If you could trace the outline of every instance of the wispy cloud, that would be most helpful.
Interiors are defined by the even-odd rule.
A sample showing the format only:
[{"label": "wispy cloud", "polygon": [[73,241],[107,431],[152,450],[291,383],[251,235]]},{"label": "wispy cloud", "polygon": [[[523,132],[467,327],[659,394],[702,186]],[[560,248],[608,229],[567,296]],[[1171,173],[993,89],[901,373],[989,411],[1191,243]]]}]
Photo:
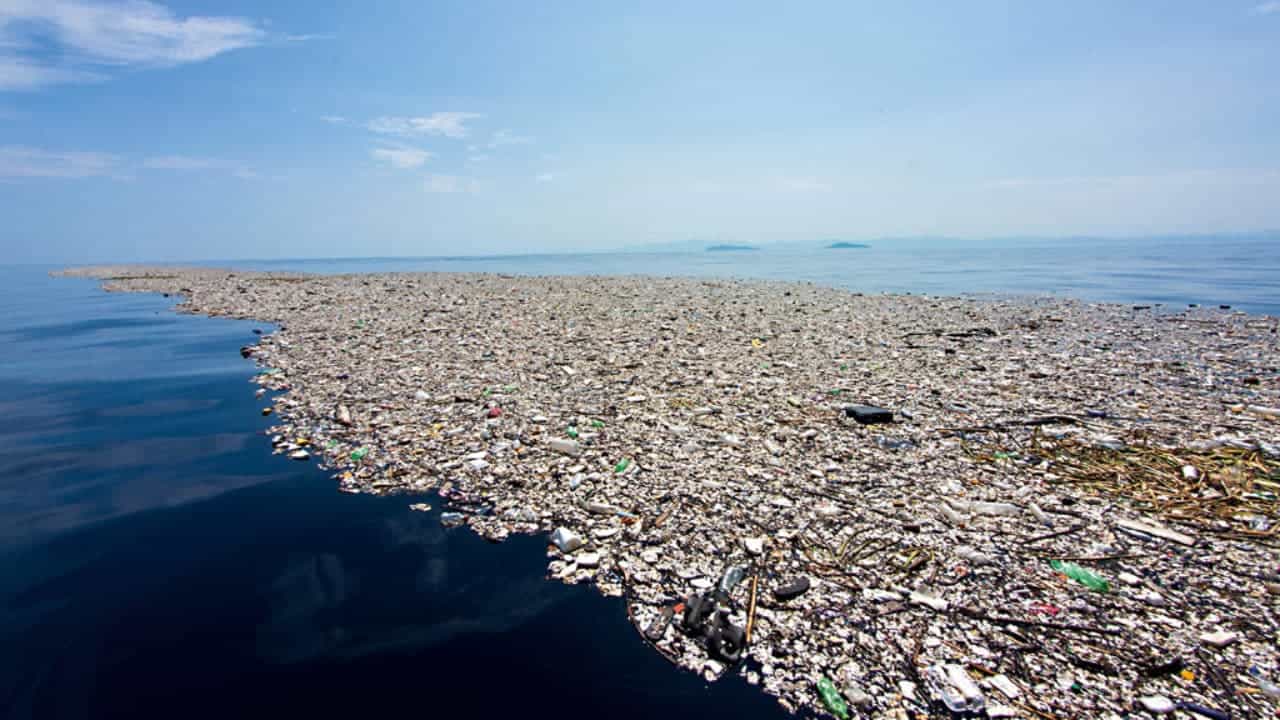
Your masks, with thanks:
[{"label": "wispy cloud", "polygon": [[325,122],[334,125],[345,125],[349,123],[349,121],[346,117],[335,115],[323,115],[320,119]]},{"label": "wispy cloud", "polygon": [[311,33],[309,34],[293,34],[285,35],[281,38],[284,42],[295,43],[317,41],[333,40],[337,38],[337,35],[333,33]]},{"label": "wispy cloud", "polygon": [[554,181],[558,174],[550,172],[545,172],[535,176],[535,181],[545,183]]},{"label": "wispy cloud", "polygon": [[49,85],[76,82],[91,82],[105,79],[104,75],[86,71],[52,67],[18,57],[4,54],[2,36],[0,36],[0,91],[31,90]]},{"label": "wispy cloud", "polygon": [[426,192],[437,193],[477,192],[478,184],[475,179],[451,175],[434,174],[427,177],[425,183]]},{"label": "wispy cloud", "polygon": [[0,146],[0,178],[70,178],[74,179],[117,175],[121,161],[115,155],[94,152],[52,151],[22,146]]},{"label": "wispy cloud", "polygon": [[143,160],[141,165],[144,169],[162,171],[191,172],[214,171],[222,171],[241,179],[250,179],[258,177],[256,172],[237,163],[222,159],[209,157],[178,155],[166,155],[149,157]]},{"label": "wispy cloud", "polygon": [[529,144],[533,142],[533,138],[514,134],[510,131],[505,129],[500,129],[495,132],[487,146],[489,149],[495,149],[505,145],[518,145]]},{"label": "wispy cloud", "polygon": [[187,171],[188,170],[203,170],[224,167],[220,161],[209,158],[174,155],[147,158],[143,162],[143,167],[150,169]]},{"label": "wispy cloud", "polygon": [[1271,0],[1271,1],[1260,3],[1252,8],[1251,13],[1257,15],[1268,15],[1278,13],[1280,13],[1280,0]]},{"label": "wispy cloud", "polygon": [[465,112],[437,112],[428,116],[406,117],[383,116],[368,122],[368,129],[376,133],[406,136],[437,135],[452,138],[467,137],[468,129],[465,124],[469,121],[483,117],[481,114]]},{"label": "wispy cloud", "polygon": [[408,147],[379,147],[371,151],[372,156],[376,159],[387,163],[395,168],[408,169],[420,167],[433,156],[430,152],[416,148]]},{"label": "wispy cloud", "polygon": [[268,33],[254,20],[228,16],[178,16],[165,6],[146,0],[107,2],[100,0],[3,0],[0,4],[0,90],[26,90],[61,83],[101,80],[108,69],[134,67],[168,67],[207,60],[223,53],[262,44],[269,38]]}]

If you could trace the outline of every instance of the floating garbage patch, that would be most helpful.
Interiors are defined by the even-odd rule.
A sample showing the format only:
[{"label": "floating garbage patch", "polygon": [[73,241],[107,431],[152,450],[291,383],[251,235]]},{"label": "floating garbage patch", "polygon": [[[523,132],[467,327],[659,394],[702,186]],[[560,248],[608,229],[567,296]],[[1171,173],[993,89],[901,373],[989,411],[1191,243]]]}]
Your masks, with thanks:
[{"label": "floating garbage patch", "polygon": [[440,522],[499,542],[514,532],[545,536],[548,577],[622,597],[638,642],[709,681],[739,675],[790,710],[846,718],[971,718],[1276,717],[1280,709],[1280,321],[1221,309],[1143,309],[1060,300],[864,295],[809,284],[661,278],[544,278],[470,274],[303,275],[194,269],[97,268],[75,271],[104,279],[107,289],[183,293],[179,311],[263,320],[281,328],[240,351],[269,371],[252,380],[268,390],[276,452],[331,469],[344,492],[439,494]]}]

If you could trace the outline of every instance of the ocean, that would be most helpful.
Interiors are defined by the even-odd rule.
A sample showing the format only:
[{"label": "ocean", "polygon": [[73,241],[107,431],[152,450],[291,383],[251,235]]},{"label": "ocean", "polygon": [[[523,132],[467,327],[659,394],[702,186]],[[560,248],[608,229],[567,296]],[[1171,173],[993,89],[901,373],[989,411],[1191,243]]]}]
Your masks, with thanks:
[{"label": "ocean", "polygon": [[[102,293],[94,281],[48,277],[49,266],[0,267],[0,467],[0,718],[333,716],[380,712],[544,717],[785,718],[773,701],[735,677],[713,685],[668,665],[628,625],[621,601],[544,580],[543,538],[522,537],[496,545],[439,525],[438,509],[422,514],[407,507],[431,497],[342,495],[324,471],[272,455],[250,379],[256,369],[237,353],[265,324],[177,315],[170,297]],[[944,243],[913,241],[865,249],[269,261],[221,261],[211,265],[327,272],[419,270],[567,274],[653,274],[805,280],[870,292],[1021,295],[1050,293],[1101,302],[1227,305],[1250,312],[1280,315],[1280,242],[1203,238],[1190,241]]]}]

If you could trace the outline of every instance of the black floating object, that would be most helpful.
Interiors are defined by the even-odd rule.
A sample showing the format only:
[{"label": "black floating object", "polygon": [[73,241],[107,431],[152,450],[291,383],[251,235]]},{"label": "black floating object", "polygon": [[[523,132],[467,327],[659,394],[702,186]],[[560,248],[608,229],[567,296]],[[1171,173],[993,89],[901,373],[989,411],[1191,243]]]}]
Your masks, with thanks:
[{"label": "black floating object", "polygon": [[685,603],[686,607],[683,615],[681,629],[688,634],[700,634],[707,622],[713,615],[715,608],[715,600],[708,594],[690,596]]},{"label": "black floating object", "polygon": [[890,423],[894,420],[892,411],[879,407],[864,405],[853,405],[844,407],[845,415],[853,419],[860,424],[871,424]]},{"label": "black floating object", "polygon": [[1178,702],[1176,705],[1177,709],[1187,712],[1193,713],[1215,720],[1230,720],[1231,716],[1228,712],[1211,708],[1191,702]]},{"label": "black floating object", "polygon": [[258,335],[262,335],[263,331],[258,328],[256,328],[252,330],[253,334]]},{"label": "black floating object", "polygon": [[1231,305],[1225,304],[1221,304],[1220,306],[1219,304],[1219,309],[1224,310],[1226,310],[1231,309]]},{"label": "black floating object", "polygon": [[1185,661],[1180,657],[1174,657],[1167,660],[1154,662],[1140,669],[1141,674],[1149,678],[1156,678],[1176,674],[1185,668]]},{"label": "black floating object", "polygon": [[810,582],[808,578],[804,576],[800,576],[795,580],[774,590],[774,595],[778,601],[787,601],[796,598],[809,590],[810,586]]},{"label": "black floating object", "polygon": [[1108,413],[1104,410],[1098,409],[1086,409],[1086,415],[1091,418],[1103,419],[1108,417]]},{"label": "black floating object", "polygon": [[708,652],[713,657],[730,664],[735,664],[741,660],[745,644],[745,632],[743,628],[732,624],[725,618],[718,618],[718,622],[710,629],[705,638]]}]

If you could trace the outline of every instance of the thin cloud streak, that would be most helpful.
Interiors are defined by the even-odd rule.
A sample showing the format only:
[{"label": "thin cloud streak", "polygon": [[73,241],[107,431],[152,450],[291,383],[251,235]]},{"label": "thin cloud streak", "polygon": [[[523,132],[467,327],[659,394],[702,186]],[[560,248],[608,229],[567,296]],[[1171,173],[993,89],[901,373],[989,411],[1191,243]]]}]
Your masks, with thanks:
[{"label": "thin cloud streak", "polygon": [[490,149],[494,149],[508,145],[522,145],[533,143],[533,138],[525,136],[519,136],[506,129],[500,129],[495,132],[487,146]]},{"label": "thin cloud streak", "polygon": [[173,155],[148,158],[143,162],[143,167],[148,169],[171,170],[202,170],[223,167],[221,162],[211,158],[193,157],[187,156]]},{"label": "thin cloud streak", "polygon": [[1172,185],[1256,185],[1280,182],[1280,170],[1251,170],[1207,169],[1155,174],[1141,174],[1125,175],[1006,178],[984,183],[980,187],[987,189],[1059,188],[1090,188],[1099,189],[1129,187],[1162,187]]},{"label": "thin cloud streak", "polygon": [[475,193],[478,189],[478,184],[476,180],[457,176],[436,174],[428,176],[424,184],[425,190],[430,193]]},{"label": "thin cloud streak", "polygon": [[428,116],[408,117],[384,116],[370,121],[367,126],[369,130],[375,133],[408,136],[436,135],[455,139],[466,137],[469,131],[465,124],[469,121],[483,117],[481,114],[466,112],[437,112]]},{"label": "thin cloud streak", "polygon": [[115,175],[121,162],[117,156],[105,153],[68,151],[50,151],[24,146],[0,146],[0,178],[80,179]]},{"label": "thin cloud streak", "polygon": [[389,148],[385,147],[372,149],[371,154],[375,159],[386,163],[396,168],[403,169],[411,169],[423,166],[434,155],[430,152],[416,148],[404,147]]}]

